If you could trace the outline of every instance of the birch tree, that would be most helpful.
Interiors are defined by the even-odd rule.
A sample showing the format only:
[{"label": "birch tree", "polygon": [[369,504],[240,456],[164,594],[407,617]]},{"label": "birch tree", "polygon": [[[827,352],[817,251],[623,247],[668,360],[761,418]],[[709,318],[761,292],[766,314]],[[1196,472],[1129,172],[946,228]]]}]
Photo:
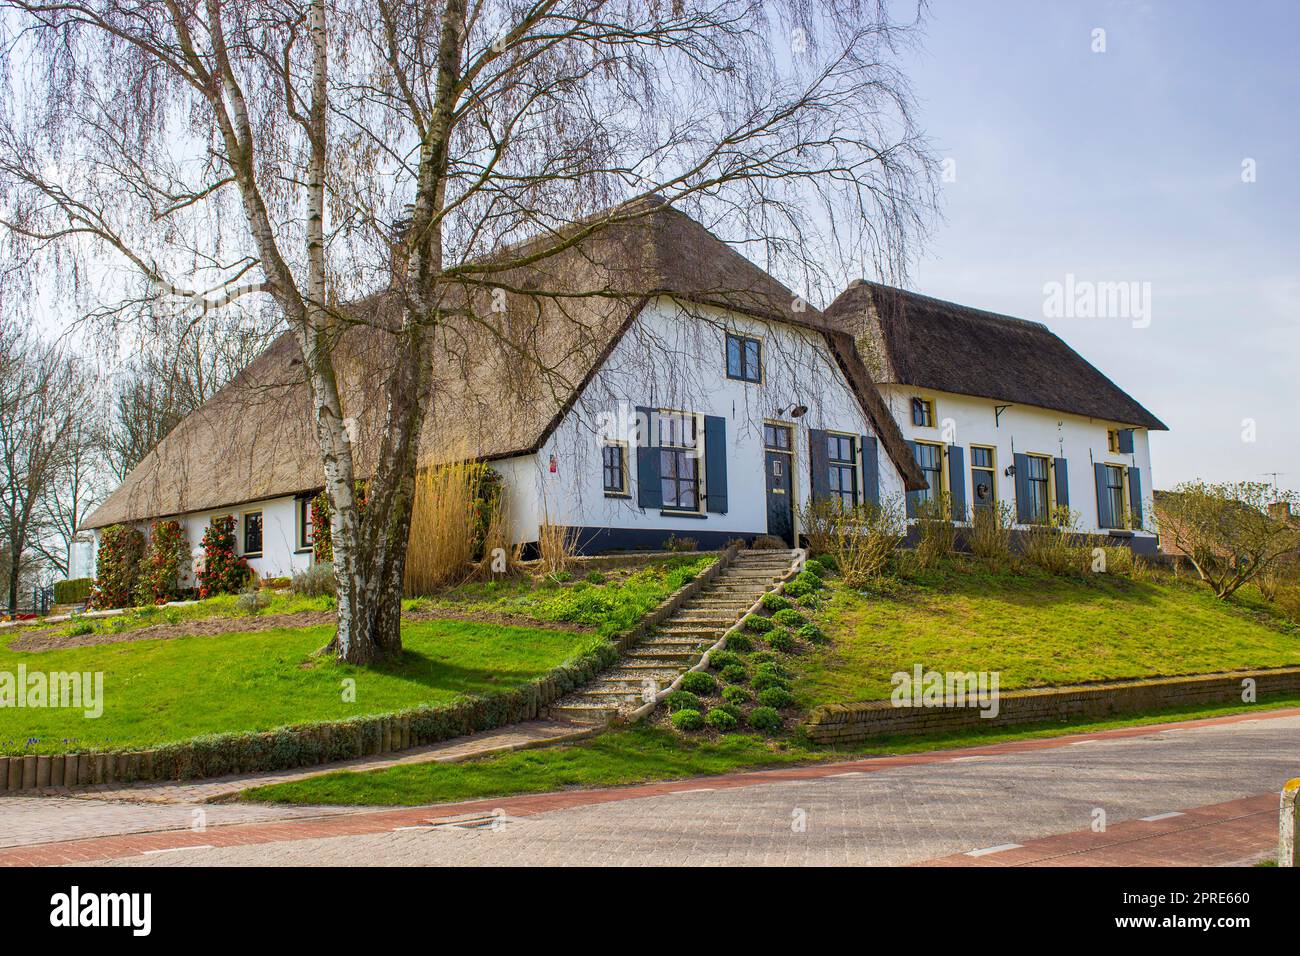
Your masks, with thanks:
[{"label": "birch tree", "polygon": [[[687,210],[809,295],[873,263],[886,276],[897,275],[927,220],[933,200],[932,161],[913,122],[911,96],[897,62],[918,24],[915,6],[897,16],[880,0],[149,0],[0,0],[7,33],[0,68],[12,90],[0,119],[0,168],[13,283],[60,262],[68,285],[84,287],[92,258],[110,258],[139,276],[144,291],[87,311],[113,328],[131,320],[133,304],[181,303],[200,321],[251,298],[271,299],[301,349],[325,487],[333,501],[331,526],[338,591],[337,655],[364,664],[400,650],[400,599],[421,427],[432,399],[430,351],[434,333],[474,290],[492,288],[515,269],[544,262],[599,232],[648,214],[647,196]],[[384,337],[386,362],[376,388],[383,415],[372,466],[362,472],[347,422],[335,355],[350,327],[368,322]],[[394,236],[401,240],[395,308],[365,311],[346,304],[387,285]],[[360,519],[354,488],[367,479],[366,520]]]}]

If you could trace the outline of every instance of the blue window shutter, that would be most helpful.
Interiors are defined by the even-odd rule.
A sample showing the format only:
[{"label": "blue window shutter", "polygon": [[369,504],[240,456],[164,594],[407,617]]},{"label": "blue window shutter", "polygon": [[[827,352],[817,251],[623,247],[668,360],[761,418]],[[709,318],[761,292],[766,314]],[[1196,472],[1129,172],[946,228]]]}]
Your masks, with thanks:
[{"label": "blue window shutter", "polygon": [[1134,452],[1133,429],[1122,429],[1118,431],[1118,449],[1120,453],[1129,454]]},{"label": "blue window shutter", "polygon": [[1132,520],[1131,527],[1135,529],[1143,529],[1142,487],[1139,468],[1131,467],[1127,469],[1129,488],[1130,507]]},{"label": "blue window shutter", "polygon": [[809,436],[810,452],[809,456],[811,473],[810,478],[811,497],[814,502],[829,496],[829,469],[827,439],[825,430],[809,429]]},{"label": "blue window shutter", "polygon": [[726,513],[728,508],[727,481],[727,465],[726,422],[724,418],[715,416],[705,416],[705,479],[706,511],[716,513]]},{"label": "blue window shutter", "polygon": [[1109,496],[1107,492],[1106,467],[1104,463],[1095,463],[1094,466],[1097,502],[1098,506],[1098,523],[1101,528],[1115,528],[1116,521],[1111,509]]},{"label": "blue window shutter", "polygon": [[862,479],[863,499],[864,503],[879,504],[880,499],[879,482],[879,466],[878,441],[874,436],[860,435],[862,460]]},{"label": "blue window shutter", "polygon": [[640,435],[636,451],[637,465],[638,505],[643,508],[662,508],[662,490],[659,465],[660,461],[659,449],[653,438],[657,422],[654,410],[646,407],[637,407],[638,421],[645,424],[645,432]]},{"label": "blue window shutter", "polygon": [[1017,519],[1020,524],[1032,522],[1031,499],[1028,477],[1028,455],[1016,453],[1013,462],[1015,470],[1014,482],[1015,486]]},{"label": "blue window shutter", "polygon": [[960,445],[951,444],[947,446],[948,452],[948,468],[951,515],[952,521],[966,521],[966,499],[965,486],[966,478],[964,460],[964,450]]},{"label": "blue window shutter", "polygon": [[1058,507],[1069,508],[1070,502],[1069,498],[1068,483],[1067,460],[1059,457],[1054,459],[1053,470],[1054,474],[1056,503]]},{"label": "blue window shutter", "polygon": [[[921,499],[919,491],[908,491],[906,494],[906,513],[907,517],[916,517],[919,512],[919,508]],[[917,454],[917,445],[915,441],[907,440],[906,443],[912,455],[914,460],[916,460]]]}]

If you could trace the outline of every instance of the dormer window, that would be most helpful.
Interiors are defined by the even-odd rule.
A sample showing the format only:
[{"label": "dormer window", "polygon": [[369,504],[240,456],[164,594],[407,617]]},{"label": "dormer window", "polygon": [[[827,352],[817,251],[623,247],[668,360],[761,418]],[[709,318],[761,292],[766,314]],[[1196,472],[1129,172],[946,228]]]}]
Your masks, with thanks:
[{"label": "dormer window", "polygon": [[933,400],[919,397],[913,397],[912,402],[912,421],[915,426],[924,427],[934,427],[935,418]]}]

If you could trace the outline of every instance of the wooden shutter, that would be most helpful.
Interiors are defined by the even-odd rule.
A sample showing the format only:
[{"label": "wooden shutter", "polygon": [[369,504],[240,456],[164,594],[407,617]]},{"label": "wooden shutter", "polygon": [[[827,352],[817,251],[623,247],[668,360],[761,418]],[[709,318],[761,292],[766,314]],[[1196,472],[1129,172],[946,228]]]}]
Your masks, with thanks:
[{"label": "wooden shutter", "polygon": [[638,420],[645,424],[645,433],[640,435],[636,451],[637,465],[638,505],[642,508],[662,508],[662,487],[660,477],[660,458],[655,433],[658,422],[656,410],[646,407],[637,407]]},{"label": "wooden shutter", "polygon": [[859,437],[861,442],[863,503],[879,505],[880,498],[879,483],[879,465],[878,442],[874,436],[863,435]]},{"label": "wooden shutter", "polygon": [[1067,459],[1057,457],[1053,461],[1053,473],[1055,485],[1056,506],[1068,509],[1070,504],[1068,485]]},{"label": "wooden shutter", "polygon": [[829,497],[829,466],[827,442],[827,434],[825,430],[809,429],[809,437],[810,485],[812,501],[817,501]]},{"label": "wooden shutter", "polygon": [[[906,513],[907,517],[918,517],[921,499],[920,491],[908,491],[906,494]],[[914,461],[917,460],[917,442],[908,439],[906,443]]]},{"label": "wooden shutter", "polygon": [[1133,429],[1122,429],[1118,431],[1118,452],[1126,454],[1130,454],[1134,452]]},{"label": "wooden shutter", "polygon": [[947,447],[948,455],[948,470],[951,520],[956,521],[966,521],[966,507],[964,451],[961,446],[950,443]]},{"label": "wooden shutter", "polygon": [[1112,528],[1116,525],[1115,517],[1112,512],[1107,486],[1106,465],[1102,463],[1094,463],[1097,502],[1098,506],[1098,523],[1101,528]]},{"label": "wooden shutter", "polygon": [[1014,480],[1016,501],[1017,521],[1023,524],[1032,522],[1031,495],[1028,476],[1029,455],[1015,453],[1013,461],[1015,471]]},{"label": "wooden shutter", "polygon": [[728,498],[726,430],[726,422],[724,418],[715,416],[705,416],[705,479],[706,511],[714,513],[726,513],[728,509]]},{"label": "wooden shutter", "polygon": [[1129,489],[1129,498],[1131,518],[1131,527],[1140,530],[1143,526],[1142,487],[1139,468],[1131,467],[1127,469]]}]

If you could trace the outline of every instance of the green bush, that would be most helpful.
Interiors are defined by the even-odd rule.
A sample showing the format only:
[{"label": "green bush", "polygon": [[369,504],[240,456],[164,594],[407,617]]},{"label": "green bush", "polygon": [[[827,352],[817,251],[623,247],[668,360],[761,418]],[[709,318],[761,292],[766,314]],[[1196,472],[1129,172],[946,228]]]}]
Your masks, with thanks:
[{"label": "green bush", "polygon": [[826,585],[817,574],[805,570],[796,575],[792,583],[805,585],[810,591],[822,589]]},{"label": "green bush", "polygon": [[778,712],[773,707],[760,706],[751,711],[747,718],[750,726],[762,732],[771,733],[780,729],[782,725],[782,720]]},{"label": "green bush", "polygon": [[591,584],[600,585],[605,583],[605,576],[601,571],[593,570],[586,575],[584,580]]},{"label": "green bush", "polygon": [[766,592],[761,599],[762,607],[770,612],[774,612],[790,608],[792,605],[790,601],[781,595],[774,592]]},{"label": "green bush", "polygon": [[810,586],[796,578],[788,583],[784,589],[784,593],[787,597],[797,599],[812,593],[814,589]]},{"label": "green bush", "polygon": [[829,553],[821,555],[817,560],[827,572],[834,572],[838,570],[838,562],[835,555]]},{"label": "green bush", "polygon": [[774,708],[778,710],[789,708],[795,704],[795,697],[791,692],[781,687],[774,686],[760,692],[757,699],[760,705]]},{"label": "green bush", "polygon": [[811,643],[818,644],[828,643],[829,639],[821,629],[816,625],[812,623],[806,623],[795,630],[796,636]]},{"label": "green bush", "polygon": [[729,714],[738,721],[742,716],[743,712],[741,708],[738,704],[730,702],[725,702],[712,709],[717,710]]},{"label": "green bush", "polygon": [[702,729],[705,723],[704,718],[698,709],[683,709],[672,714],[671,720],[675,728],[681,731],[694,731]]},{"label": "green bush", "polygon": [[741,632],[734,632],[727,637],[727,648],[738,653],[743,653],[751,651],[754,645],[752,638]]},{"label": "green bush", "polygon": [[775,626],[770,619],[756,615],[751,615],[745,619],[744,624],[746,629],[755,633],[765,633],[771,630]]},{"label": "green bush", "polygon": [[738,723],[737,717],[720,707],[714,707],[708,713],[705,719],[708,725],[717,730],[724,733],[735,729]]},{"label": "green bush", "polygon": [[735,684],[744,683],[748,678],[748,672],[742,664],[736,663],[723,668],[719,675],[723,681],[729,684]]},{"label": "green bush", "polygon": [[806,623],[806,619],[797,611],[791,608],[776,612],[771,618],[775,623],[788,628],[797,628]]},{"label": "green bush", "polygon": [[764,674],[779,677],[787,680],[791,679],[793,675],[789,669],[773,656],[773,659],[758,662],[755,670],[756,674]]},{"label": "green bush", "polygon": [[682,690],[703,696],[712,695],[716,690],[716,680],[709,674],[704,672],[692,671],[683,675],[680,686]]},{"label": "green bush", "polygon": [[770,635],[768,639],[769,646],[775,650],[784,653],[792,653],[796,651],[798,646],[796,641],[792,634],[786,630],[778,630]]},{"label": "green bush", "polygon": [[730,650],[724,649],[711,652],[709,659],[709,664],[712,669],[720,671],[732,665],[740,664],[741,660],[738,654]]},{"label": "green bush", "polygon": [[104,528],[100,533],[100,540],[97,552],[97,573],[91,603],[97,609],[128,607],[132,604],[139,582],[146,545],[145,536],[135,527],[118,524]]},{"label": "green bush", "polygon": [[173,519],[154,521],[142,564],[137,590],[137,601],[142,604],[160,604],[176,600],[179,596],[179,579],[182,568],[189,559],[188,542],[184,531],[179,522]]},{"label": "green bush", "polygon": [[89,621],[81,619],[75,621],[64,633],[69,636],[79,636],[94,633],[94,625]]},{"label": "green bush", "polygon": [[752,694],[745,688],[737,685],[728,685],[722,689],[722,697],[725,703],[736,706],[746,703],[752,698]]},{"label": "green bush", "polygon": [[[778,662],[779,658],[775,652],[768,650],[765,650],[754,653],[749,657],[749,661],[755,665],[762,665],[770,663]],[[760,666],[759,670],[764,669]]]},{"label": "green bush", "polygon": [[663,700],[670,712],[685,710],[691,710],[700,711],[701,703],[697,695],[687,690],[678,689],[668,693]]},{"label": "green bush", "polygon": [[804,565],[804,570],[808,573],[812,574],[820,579],[825,574],[826,569],[819,560],[807,560]]},{"label": "green bush", "polygon": [[778,688],[789,690],[789,681],[785,678],[772,674],[757,674],[752,678],[751,683],[755,690],[759,692],[772,688]]},{"label": "green bush", "polygon": [[54,584],[54,599],[57,604],[83,603],[88,599],[94,582],[92,578],[79,578],[59,581]]}]

